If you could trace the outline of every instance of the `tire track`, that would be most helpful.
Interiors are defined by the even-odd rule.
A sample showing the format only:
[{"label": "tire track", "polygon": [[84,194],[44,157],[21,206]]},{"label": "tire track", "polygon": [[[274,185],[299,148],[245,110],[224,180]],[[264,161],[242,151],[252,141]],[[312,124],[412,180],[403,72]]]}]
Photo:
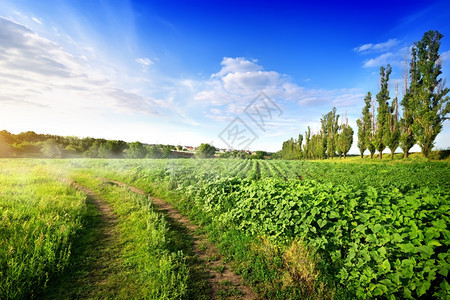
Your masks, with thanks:
[{"label": "tire track", "polygon": [[[224,262],[215,246],[208,242],[206,235],[198,233],[199,226],[192,223],[188,218],[184,216],[170,204],[160,198],[154,197],[135,187],[119,181],[102,178],[98,178],[104,181],[112,183],[122,187],[126,187],[135,193],[149,196],[157,209],[186,229],[188,233],[192,238],[193,251],[198,258],[199,262],[205,266],[209,275],[206,279],[211,287],[211,299],[225,298],[234,299],[258,299],[257,295],[248,287],[244,285],[242,278],[238,275],[232,272],[229,266]],[[227,291],[223,291],[225,287]]]}]

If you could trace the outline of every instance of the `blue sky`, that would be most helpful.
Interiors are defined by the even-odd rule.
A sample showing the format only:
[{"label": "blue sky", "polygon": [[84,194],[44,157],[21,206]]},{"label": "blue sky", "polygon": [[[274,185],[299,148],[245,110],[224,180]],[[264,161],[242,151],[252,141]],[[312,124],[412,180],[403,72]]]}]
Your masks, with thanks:
[{"label": "blue sky", "polygon": [[[229,145],[236,148],[248,146],[232,144],[223,133],[237,116],[256,138],[247,148],[275,151],[280,149],[283,141],[304,132],[308,125],[317,131],[320,117],[336,106],[341,115],[347,114],[350,123],[356,131],[355,121],[360,115],[365,94],[370,90],[374,95],[378,92],[379,66],[390,63],[393,67],[391,96],[395,95],[394,82],[401,82],[404,60],[410,46],[429,30],[439,30],[444,36],[441,47],[444,79],[450,74],[450,5],[448,1],[363,1],[304,2],[220,1],[15,1],[1,0],[0,8],[0,128],[16,133],[27,130],[55,134],[99,137],[156,143],[195,145],[206,142],[222,147]],[[245,113],[252,102],[262,91],[282,113],[275,113],[260,127]],[[450,130],[448,120],[435,145],[440,148],[450,147]],[[357,153],[356,142],[350,152]]]}]

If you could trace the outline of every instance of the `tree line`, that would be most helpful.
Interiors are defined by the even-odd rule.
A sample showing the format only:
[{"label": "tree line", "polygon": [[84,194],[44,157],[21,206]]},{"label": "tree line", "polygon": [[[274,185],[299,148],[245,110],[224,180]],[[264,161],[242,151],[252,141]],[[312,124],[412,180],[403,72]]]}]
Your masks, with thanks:
[{"label": "tree line", "polygon": [[291,139],[283,143],[281,152],[279,153],[282,159],[321,159],[330,158],[332,159],[336,156],[343,157],[345,158],[353,142],[353,135],[354,131],[348,123],[347,117],[345,117],[339,125],[339,114],[338,116],[335,106],[330,112],[322,116],[321,120],[321,129],[316,133],[311,135],[311,129],[308,125],[308,129],[305,133],[305,142],[303,145],[303,135],[300,133],[298,139]]},{"label": "tree line", "polygon": [[78,157],[97,158],[171,158],[181,156],[176,153],[177,147],[170,145],[150,145],[139,142],[134,142],[128,143],[121,140],[113,140],[90,138],[91,137],[81,138],[70,136],[66,137],[54,135],[40,134],[30,131],[17,134],[13,134],[5,130],[0,131],[0,157],[37,157],[60,158],[74,158]]},{"label": "tree line", "polygon": [[423,155],[426,159],[432,150],[437,135],[442,131],[443,123],[447,118],[450,108],[448,93],[449,89],[445,87],[445,81],[438,77],[442,74],[442,61],[439,54],[439,49],[443,35],[436,31],[430,31],[425,33],[422,39],[414,44],[411,50],[411,60],[404,74],[404,85],[403,98],[400,102],[403,115],[399,115],[398,94],[398,84],[395,84],[395,97],[390,102],[389,87],[389,79],[392,69],[390,65],[380,68],[380,79],[381,87],[380,91],[376,96],[377,109],[375,114],[375,104],[369,91],[365,99],[365,103],[361,117],[357,122],[358,128],[358,147],[362,156],[367,149],[372,157],[376,149],[379,153],[379,158],[382,159],[383,151],[388,147],[391,152],[391,159],[398,146],[402,149],[405,158],[408,158],[410,149],[417,143],[420,147]]},{"label": "tree line", "polygon": [[[40,157],[55,158],[132,158],[130,159],[140,158],[215,158],[218,151],[214,146],[204,143],[199,146],[194,153],[185,151],[186,149],[182,146],[167,145],[159,144],[150,145],[139,142],[134,142],[128,143],[121,140],[111,140],[86,137],[87,138],[81,138],[70,136],[65,137],[56,135],[40,134],[30,131],[17,134],[13,134],[3,129],[0,133],[0,158]],[[221,153],[217,155],[220,158],[261,159],[269,158],[273,154],[263,151],[248,152],[241,150],[235,150]]]},{"label": "tree line", "polygon": [[[405,65],[403,95],[403,99],[399,102],[398,83],[394,83],[395,91],[395,97],[391,100],[389,88],[389,82],[392,69],[390,65],[380,67],[380,89],[374,99],[369,91],[365,97],[361,117],[357,120],[358,136],[357,144],[362,158],[368,149],[371,159],[377,150],[381,160],[384,149],[389,148],[391,152],[391,159],[393,159],[395,151],[400,147],[407,159],[410,149],[416,144],[420,146],[424,158],[428,157],[434,145],[437,135],[442,131],[443,125],[450,110],[449,96],[447,96],[450,90],[445,87],[445,81],[439,78],[442,73],[442,60],[439,54],[439,49],[443,35],[436,31],[429,31],[424,34],[423,38],[412,46],[410,63]],[[319,132],[311,136],[311,130],[309,126],[305,136],[305,144],[302,145],[303,137],[300,133],[298,140],[292,138],[283,143],[280,156],[285,159],[321,159],[346,156],[353,142],[353,130],[346,121],[338,127],[338,116],[334,107],[331,112],[323,116],[321,120],[321,128]]]}]

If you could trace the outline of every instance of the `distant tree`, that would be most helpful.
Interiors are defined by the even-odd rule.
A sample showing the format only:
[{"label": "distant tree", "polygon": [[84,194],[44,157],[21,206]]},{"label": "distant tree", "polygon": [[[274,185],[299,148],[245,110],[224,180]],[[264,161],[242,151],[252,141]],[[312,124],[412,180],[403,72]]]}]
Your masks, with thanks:
[{"label": "distant tree", "polygon": [[354,132],[352,128],[348,125],[348,121],[346,117],[345,123],[342,124],[340,128],[340,133],[338,136],[338,142],[337,140],[339,150],[343,155],[345,160],[347,154],[349,151],[353,143],[353,136]]},{"label": "distant tree", "polygon": [[450,111],[449,97],[447,95],[450,90],[446,88],[442,78],[438,78],[442,73],[441,69],[442,67],[439,52],[441,41],[443,35],[436,31],[430,31],[425,33],[421,41],[416,42],[412,48],[412,59],[410,67],[411,83],[410,90],[413,109],[413,134],[422,150],[424,157],[428,156],[434,145],[435,138],[441,131],[443,126],[442,123],[446,120],[446,116]]},{"label": "distant tree", "polygon": [[76,145],[70,144],[65,147],[63,153],[65,154],[62,156],[67,157],[67,156],[69,157],[80,156],[81,152],[81,148],[74,146]]},{"label": "distant tree", "polygon": [[16,139],[17,143],[27,142],[31,143],[35,143],[40,141],[44,141],[48,139],[46,138],[41,137],[43,136],[37,134],[33,131],[26,131],[28,132],[23,132],[16,135]]},{"label": "distant tree", "polygon": [[[408,158],[410,149],[415,145],[416,141],[412,130],[413,124],[413,117],[414,111],[412,94],[408,86],[408,64],[405,58],[404,81],[404,85],[403,98],[400,103],[402,107],[403,114],[401,119],[399,123],[400,127],[400,147],[404,154],[404,158]],[[410,78],[415,81],[417,80],[416,76]],[[411,63],[413,63],[413,59]]]},{"label": "distant tree", "polygon": [[326,151],[327,156],[333,158],[335,154],[336,150],[337,138],[337,134],[339,127],[338,122],[339,116],[336,112],[336,108],[334,106],[331,111],[322,117],[321,121],[322,127],[322,135],[324,147]]},{"label": "distant tree", "polygon": [[53,158],[61,158],[62,156],[63,150],[62,145],[58,144],[55,139],[49,139],[43,143],[42,146],[41,151],[46,157]]},{"label": "distant tree", "polygon": [[315,159],[325,159],[326,157],[326,138],[325,133],[321,129],[320,132],[316,134],[314,134],[311,138],[312,158]]},{"label": "distant tree", "polygon": [[[364,152],[367,148],[372,154],[375,150],[375,149],[371,142],[371,137],[372,125],[371,127],[372,117],[370,112],[372,97],[369,91],[364,99],[365,105],[363,109],[361,119],[357,120],[358,132],[358,147],[360,150],[361,158],[363,158]],[[369,148],[373,149],[371,152]]]},{"label": "distant tree", "polygon": [[105,146],[106,144],[106,148],[110,154],[110,156],[108,157],[115,158],[119,158],[123,157],[124,149],[125,151],[128,147],[128,144],[125,142],[121,140],[107,140]]},{"label": "distant tree", "polygon": [[182,151],[183,150],[183,146],[179,145],[178,144],[177,149],[178,151]]},{"label": "distant tree", "polygon": [[298,139],[296,143],[296,155],[298,159],[302,159],[304,155],[303,150],[302,152],[303,135],[301,134],[299,134]]},{"label": "distant tree", "polygon": [[94,140],[92,144],[83,154],[86,157],[93,158],[97,158],[99,157],[99,153],[98,152],[101,142],[98,140]]},{"label": "distant tree", "polygon": [[300,159],[302,156],[302,150],[301,145],[303,141],[303,135],[300,134],[298,140],[296,140],[292,138],[282,143],[281,157],[284,159]]},{"label": "distant tree", "polygon": [[34,142],[22,141],[20,144],[16,143],[12,145],[13,151],[19,157],[36,157],[41,155],[42,153],[42,142]]},{"label": "distant tree", "polygon": [[0,158],[3,157],[11,157],[13,154],[13,149],[11,145],[15,142],[15,137],[9,132],[5,130],[1,130],[3,131],[0,131]]},{"label": "distant tree", "polygon": [[390,99],[389,94],[389,77],[392,71],[390,65],[387,65],[386,70],[383,66],[380,68],[381,86],[379,93],[377,93],[376,98],[378,105],[377,111],[375,140],[374,138],[373,142],[374,146],[379,152],[379,158],[382,159],[382,153],[386,146],[384,137],[386,133],[386,126],[388,115],[388,100]]},{"label": "distant tree", "polygon": [[162,153],[160,147],[159,149],[156,145],[152,145],[147,148],[147,153],[146,157],[149,158],[160,158],[162,157]]},{"label": "distant tree", "polygon": [[304,143],[303,150],[304,156],[306,159],[310,159],[312,158],[311,153],[311,130],[309,126],[308,127],[308,131],[305,132],[305,145]]},{"label": "distant tree", "polygon": [[95,140],[94,138],[86,137],[88,138],[84,138],[79,141],[79,145],[84,153],[85,156],[87,156],[85,152],[87,152],[92,145],[94,144]]},{"label": "distant tree", "polygon": [[251,158],[256,159],[264,159],[264,157],[267,153],[263,151],[255,151],[251,156]]},{"label": "distant tree", "polygon": [[387,121],[385,124],[385,132],[383,137],[384,141],[383,141],[386,146],[391,150],[391,159],[393,159],[395,151],[398,147],[400,142],[400,126],[398,116],[398,85],[396,82],[395,89],[396,95],[392,102],[392,106],[388,106]]},{"label": "distant tree", "polygon": [[215,147],[211,145],[206,143],[202,143],[199,147],[196,153],[196,157],[199,158],[214,158],[215,152],[216,152],[216,148]]},{"label": "distant tree", "polygon": [[101,143],[98,149],[98,157],[101,158],[111,158],[113,155],[110,145],[107,143]]},{"label": "distant tree", "polygon": [[374,98],[373,100],[372,98],[370,108],[371,106],[371,113],[369,114],[370,118],[370,130],[368,133],[366,142],[367,144],[368,149],[370,153],[370,158],[373,159],[373,156],[376,150],[374,143],[375,139],[376,130],[375,119],[376,118],[375,107]]},{"label": "distant tree", "polygon": [[161,156],[164,158],[173,158],[173,154],[172,150],[174,150],[174,146],[168,145],[164,145],[161,150]]},{"label": "distant tree", "polygon": [[400,143],[400,123],[398,119],[398,85],[396,82],[395,87],[395,97],[392,101],[392,105],[390,106],[388,110],[386,126],[384,138],[384,142],[386,146],[388,146],[391,151],[391,159],[394,159],[394,154],[398,147]]},{"label": "distant tree", "polygon": [[145,158],[147,154],[147,150],[144,145],[140,142],[136,141],[138,142],[133,142],[128,144],[128,146],[129,148],[124,151],[126,159],[127,158],[136,159]]}]

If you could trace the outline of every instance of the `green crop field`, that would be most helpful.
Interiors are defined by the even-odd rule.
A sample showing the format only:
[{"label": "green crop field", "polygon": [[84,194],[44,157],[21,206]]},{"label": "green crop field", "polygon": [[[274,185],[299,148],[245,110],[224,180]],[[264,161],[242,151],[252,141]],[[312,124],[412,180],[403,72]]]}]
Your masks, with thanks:
[{"label": "green crop field", "polygon": [[[96,298],[106,296],[124,298],[201,298],[208,288],[202,285],[188,246],[179,241],[183,239],[176,227],[167,223],[170,216],[156,210],[148,197],[134,193],[124,187],[106,184],[104,180],[117,180],[131,185],[169,202],[203,230],[235,272],[240,275],[260,298],[335,299],[364,298],[449,298],[450,288],[447,280],[449,267],[450,169],[448,163],[373,164],[255,160],[89,160],[0,160],[0,298],[55,297],[79,297]],[[107,239],[108,246],[100,249],[95,241],[102,238],[98,210],[79,186],[88,188],[104,199],[115,215],[114,239]],[[99,273],[112,273],[99,282]],[[110,258],[114,263],[106,263],[99,253]],[[70,287],[63,282],[69,280],[75,283]]]}]

